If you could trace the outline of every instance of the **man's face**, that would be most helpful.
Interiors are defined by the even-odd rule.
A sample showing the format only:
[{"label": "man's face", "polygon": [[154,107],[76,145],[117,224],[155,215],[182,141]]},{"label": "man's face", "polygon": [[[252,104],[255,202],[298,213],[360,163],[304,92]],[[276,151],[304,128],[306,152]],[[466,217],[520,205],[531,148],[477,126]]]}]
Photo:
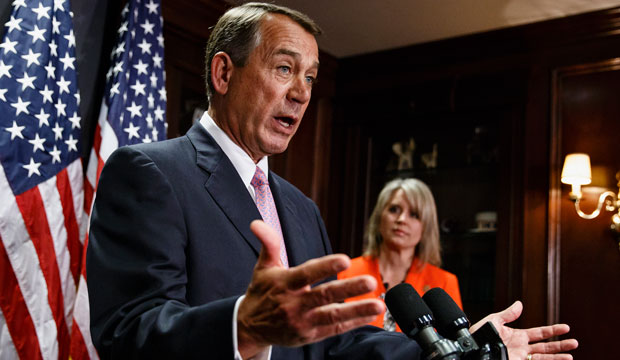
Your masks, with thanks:
[{"label": "man's face", "polygon": [[219,124],[245,152],[257,163],[262,157],[283,152],[298,128],[311,96],[312,85],[318,73],[318,47],[314,36],[286,16],[277,14],[269,14],[262,20],[259,44],[250,54],[245,66],[233,68],[228,89],[224,96],[223,118],[218,119]]}]

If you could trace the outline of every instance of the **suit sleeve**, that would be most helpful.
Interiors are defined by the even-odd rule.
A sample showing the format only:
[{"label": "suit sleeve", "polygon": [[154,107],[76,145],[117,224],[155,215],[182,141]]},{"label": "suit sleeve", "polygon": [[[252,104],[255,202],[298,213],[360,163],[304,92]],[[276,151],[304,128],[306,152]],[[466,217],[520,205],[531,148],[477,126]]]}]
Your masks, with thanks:
[{"label": "suit sleeve", "polygon": [[92,215],[87,256],[87,269],[91,317],[92,338],[101,358],[228,358],[233,359],[232,334],[232,315],[236,297],[216,301],[198,306],[189,306],[186,300],[186,257],[187,233],[184,215],[172,188],[164,175],[147,155],[130,147],[122,147],[108,159],[101,176]]}]

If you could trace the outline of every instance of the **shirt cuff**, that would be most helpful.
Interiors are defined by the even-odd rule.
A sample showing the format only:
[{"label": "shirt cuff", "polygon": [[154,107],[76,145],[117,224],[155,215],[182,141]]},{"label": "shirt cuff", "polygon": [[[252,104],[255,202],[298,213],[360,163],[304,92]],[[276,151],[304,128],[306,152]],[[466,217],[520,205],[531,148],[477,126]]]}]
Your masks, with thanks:
[{"label": "shirt cuff", "polygon": [[[232,330],[234,358],[236,360],[244,360],[241,355],[238,349],[237,323],[238,311],[240,304],[245,297],[245,295],[241,295],[236,301],[233,313],[233,319]],[[246,360],[270,360],[272,348],[272,346],[270,346],[253,357]]]}]

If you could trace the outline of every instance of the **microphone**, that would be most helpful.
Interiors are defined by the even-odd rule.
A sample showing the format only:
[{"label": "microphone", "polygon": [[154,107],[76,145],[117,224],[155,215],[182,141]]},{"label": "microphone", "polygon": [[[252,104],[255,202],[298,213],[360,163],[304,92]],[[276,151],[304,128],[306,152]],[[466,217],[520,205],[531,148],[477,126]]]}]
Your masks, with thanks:
[{"label": "microphone", "polygon": [[447,293],[442,288],[433,288],[424,295],[423,299],[436,316],[436,326],[440,333],[449,338],[455,339],[460,349],[461,355],[464,360],[474,359],[478,360],[508,360],[507,349],[494,326],[489,322],[485,323],[481,328],[472,335],[469,331],[470,324],[465,314]]},{"label": "microphone", "polygon": [[385,301],[389,310],[401,329],[407,336],[416,340],[423,350],[423,357],[427,360],[443,359],[450,360],[459,360],[459,350],[453,342],[440,337],[433,327],[433,314],[416,291],[410,284],[402,283],[389,290],[386,294]]},{"label": "microphone", "polygon": [[435,315],[435,325],[440,334],[448,338],[456,340],[461,347],[463,352],[466,353],[479,350],[479,347],[471,333],[469,331],[470,323],[465,314],[447,293],[442,288],[433,288],[425,293],[422,299],[428,306]]}]

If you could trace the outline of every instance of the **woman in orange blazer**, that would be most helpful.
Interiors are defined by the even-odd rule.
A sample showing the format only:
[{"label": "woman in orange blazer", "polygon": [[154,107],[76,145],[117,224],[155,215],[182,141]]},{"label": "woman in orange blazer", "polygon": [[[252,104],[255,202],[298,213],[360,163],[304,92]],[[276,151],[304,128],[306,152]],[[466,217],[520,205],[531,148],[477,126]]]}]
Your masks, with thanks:
[{"label": "woman in orange blazer", "polygon": [[[365,234],[366,244],[364,255],[353,259],[349,268],[338,275],[339,280],[364,274],[368,274],[376,278],[378,285],[375,291],[364,295],[349,299],[347,301],[369,298],[384,298],[386,291],[394,286],[404,282],[411,284],[421,296],[428,290],[434,287],[443,288],[454,300],[462,308],[457,276],[441,269],[439,233],[435,202],[431,192],[427,185],[416,179],[395,179],[385,185],[380,193]],[[371,324],[389,331],[400,331],[390,313],[386,312],[377,316]]]}]

